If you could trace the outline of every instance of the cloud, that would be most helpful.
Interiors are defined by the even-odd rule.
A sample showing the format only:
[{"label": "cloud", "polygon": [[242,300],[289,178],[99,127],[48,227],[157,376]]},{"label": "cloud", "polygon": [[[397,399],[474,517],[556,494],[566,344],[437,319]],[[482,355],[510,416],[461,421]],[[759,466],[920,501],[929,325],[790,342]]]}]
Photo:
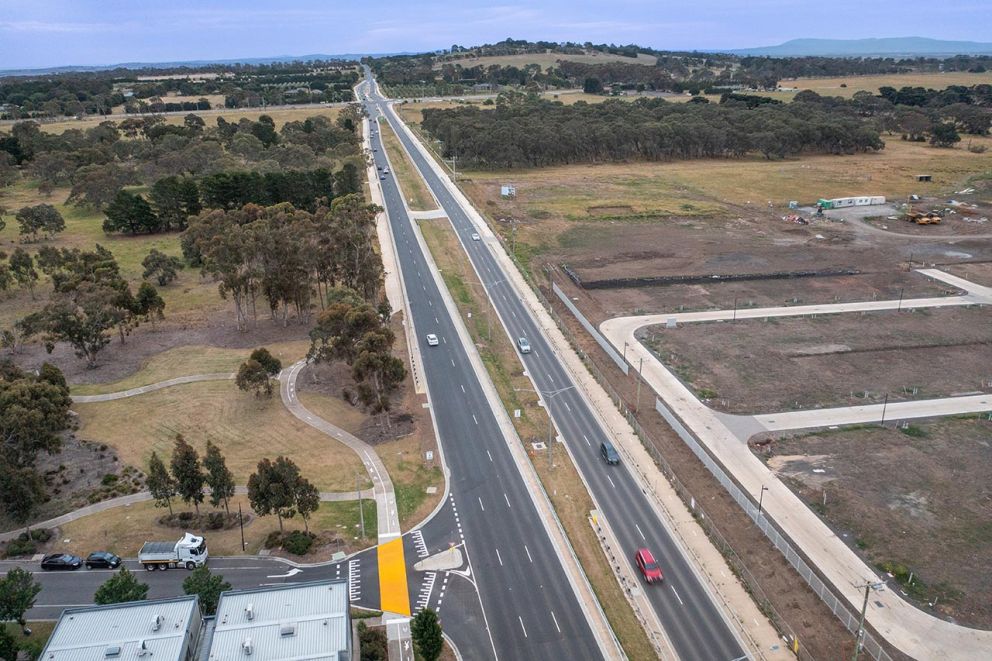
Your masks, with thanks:
[{"label": "cloud", "polygon": [[51,22],[31,20],[23,21],[0,21],[0,31],[27,33],[82,33],[111,30],[119,28],[122,24],[98,23],[77,23]]}]

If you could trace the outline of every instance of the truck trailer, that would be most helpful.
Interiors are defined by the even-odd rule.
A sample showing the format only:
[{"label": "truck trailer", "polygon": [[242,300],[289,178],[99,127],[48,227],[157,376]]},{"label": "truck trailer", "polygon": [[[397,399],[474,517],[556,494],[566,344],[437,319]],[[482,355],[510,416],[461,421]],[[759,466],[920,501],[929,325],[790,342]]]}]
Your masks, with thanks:
[{"label": "truck trailer", "polygon": [[204,538],[186,532],[182,538],[176,542],[145,542],[138,554],[138,559],[140,563],[146,570],[150,571],[181,567],[192,570],[207,563],[208,551]]}]

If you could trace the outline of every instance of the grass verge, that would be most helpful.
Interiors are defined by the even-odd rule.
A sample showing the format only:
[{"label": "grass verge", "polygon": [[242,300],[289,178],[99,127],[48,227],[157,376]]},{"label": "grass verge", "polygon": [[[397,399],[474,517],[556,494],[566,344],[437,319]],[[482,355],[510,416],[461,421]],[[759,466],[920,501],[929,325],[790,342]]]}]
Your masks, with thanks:
[{"label": "grass verge", "polygon": [[427,188],[425,183],[419,174],[412,166],[396,134],[387,122],[379,122],[379,128],[384,146],[386,150],[395,175],[399,182],[401,190],[411,210],[418,211],[437,210],[437,205]]},{"label": "grass verge", "polygon": [[[128,506],[123,506],[81,518],[62,526],[60,538],[52,544],[52,550],[71,552],[84,557],[91,551],[108,550],[124,557],[135,557],[144,541],[178,539],[185,532],[178,528],[160,525],[157,521],[169,511],[156,507],[152,500]],[[340,550],[356,550],[364,547],[377,537],[376,508],[374,500],[363,500],[366,531],[365,539],[361,538],[360,516],[357,501],[323,502],[310,519],[309,526],[313,533],[330,532],[345,542]],[[205,537],[211,554],[216,556],[250,554],[257,554],[269,533],[278,530],[278,521],[274,515],[259,517],[254,515],[248,502],[247,496],[239,495],[233,498],[230,504],[231,511],[236,513],[239,505],[248,517],[244,529],[246,549],[241,548],[241,532],[238,526],[225,530],[189,530]],[[303,520],[298,516],[284,521],[284,530],[304,530]],[[187,510],[187,506],[177,501],[172,504],[176,511]],[[201,506],[207,512],[210,506]]]},{"label": "grass verge", "polygon": [[0,626],[5,626],[7,630],[14,638],[20,649],[30,653],[32,659],[38,658],[51,635],[56,623],[52,621],[36,621],[27,621],[27,628],[31,630],[31,636],[25,636],[17,623],[9,622],[0,624]]},{"label": "grass verge", "polygon": [[[198,374],[236,372],[240,364],[249,358],[251,349],[231,349],[198,345],[189,345],[174,348],[154,355],[143,364],[140,370],[122,380],[111,383],[99,384],[88,384],[72,386],[72,395],[91,395],[111,393],[151,384],[178,377]],[[281,360],[284,366],[288,366],[305,355],[310,343],[305,341],[282,343],[265,345],[272,355]]]},{"label": "grass verge", "polygon": [[[447,220],[420,222],[421,230],[459,310],[467,318],[467,326],[507,411],[521,409],[521,417],[512,419],[571,543],[624,650],[630,658],[654,658],[656,653],[616,580],[599,542],[586,519],[593,507],[592,500],[562,444],[552,443],[552,454],[532,451],[531,441],[546,441],[547,417],[543,409],[537,406],[537,394],[525,390],[534,387],[525,375],[511,343],[503,331],[484,293]],[[487,316],[495,326],[490,337]]]},{"label": "grass verge", "polygon": [[81,438],[114,446],[123,462],[146,470],[152,450],[165,457],[170,457],[175,436],[179,432],[202,453],[205,442],[208,438],[220,447],[238,484],[245,484],[261,458],[285,455],[297,463],[306,477],[323,491],[343,491],[355,489],[355,473],[361,474],[361,488],[368,488],[370,484],[362,462],[351,450],[298,420],[285,409],[276,394],[269,400],[260,400],[238,390],[231,380],[180,385],[136,397],[106,402],[75,405],[82,425],[78,433]]}]

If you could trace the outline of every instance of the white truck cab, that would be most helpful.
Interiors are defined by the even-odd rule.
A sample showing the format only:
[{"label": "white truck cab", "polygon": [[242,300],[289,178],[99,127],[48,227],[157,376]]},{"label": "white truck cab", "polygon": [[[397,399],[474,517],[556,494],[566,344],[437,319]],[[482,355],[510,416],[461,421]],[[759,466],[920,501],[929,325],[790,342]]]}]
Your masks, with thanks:
[{"label": "white truck cab", "polygon": [[186,532],[182,538],[176,542],[146,542],[139,551],[138,560],[146,570],[151,571],[156,569],[165,570],[171,567],[184,567],[189,570],[206,564],[208,557],[208,550],[204,538]]}]

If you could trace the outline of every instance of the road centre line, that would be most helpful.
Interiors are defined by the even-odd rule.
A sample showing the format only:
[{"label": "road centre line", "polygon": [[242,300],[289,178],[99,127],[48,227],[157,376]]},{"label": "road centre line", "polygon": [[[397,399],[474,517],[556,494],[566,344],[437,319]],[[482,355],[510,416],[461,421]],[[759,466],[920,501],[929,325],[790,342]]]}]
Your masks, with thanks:
[{"label": "road centre line", "polygon": [[472,414],[473,419],[476,425],[480,424],[479,423],[475,415],[476,414]]},{"label": "road centre line", "polygon": [[582,434],[583,438],[587,444],[588,445],[591,447],[591,443],[588,438],[585,434]]},{"label": "road centre line", "polygon": [[528,547],[525,545],[524,544],[525,551],[527,555],[530,562],[533,563],[533,560],[529,551]]},{"label": "road centre line", "polygon": [[504,498],[507,504],[508,508],[512,508],[512,507],[505,492],[504,493]]},{"label": "road centre line", "polygon": [[498,548],[495,548],[495,550],[500,566],[503,566],[503,562],[500,554]]},{"label": "road centre line", "polygon": [[526,629],[522,620],[521,616],[518,615],[518,619],[519,621],[524,634],[525,638],[528,637]]},{"label": "road centre line", "polygon": [[480,506],[483,512],[484,510],[485,512],[485,508],[481,499],[481,496],[478,497],[478,498]]},{"label": "road centre line", "polygon": [[642,540],[646,541],[646,538],[641,530],[637,524],[635,522],[635,527],[642,538]]},{"label": "road centre line", "polygon": [[489,456],[490,461],[493,462],[493,458],[489,450],[487,449],[486,451],[488,456]]},{"label": "road centre line", "polygon": [[676,597],[680,604],[684,607],[684,603],[681,599],[677,591],[673,585],[672,588],[673,593]]},{"label": "road centre line", "polygon": [[616,486],[614,482],[612,480],[610,476],[607,476],[607,478],[613,488],[616,488]]},{"label": "road centre line", "polygon": [[557,631],[559,632],[557,633],[561,633],[561,630],[556,618],[554,611],[550,611],[554,623]]}]

